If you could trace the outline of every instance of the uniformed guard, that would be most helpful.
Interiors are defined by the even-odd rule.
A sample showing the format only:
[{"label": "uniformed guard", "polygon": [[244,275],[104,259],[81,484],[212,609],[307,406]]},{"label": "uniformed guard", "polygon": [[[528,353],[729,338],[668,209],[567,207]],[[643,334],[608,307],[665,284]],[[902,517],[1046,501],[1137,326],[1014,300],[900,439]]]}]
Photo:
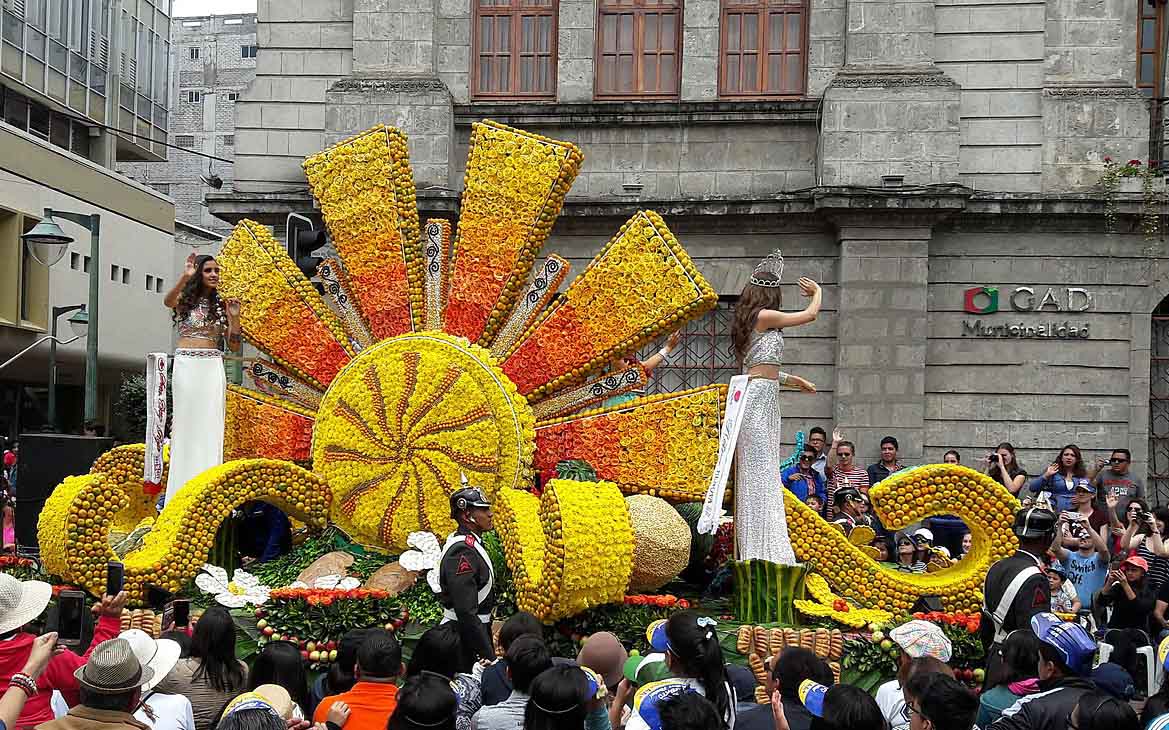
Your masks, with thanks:
[{"label": "uniformed guard", "polygon": [[439,559],[439,601],[445,608],[442,623],[457,622],[465,656],[466,671],[470,671],[470,665],[479,659],[492,659],[495,655],[490,629],[495,598],[493,588],[493,572],[492,563],[482,541],[482,534],[493,527],[491,506],[480,489],[468,486],[464,480],[464,486],[450,495],[451,516],[458,524],[457,530],[448,537]]},{"label": "uniformed guard", "polygon": [[1050,587],[1043,558],[1053,539],[1057,518],[1052,511],[1038,507],[1030,507],[1016,512],[1012,531],[1019,539],[1019,550],[1012,556],[998,561],[988,570],[983,589],[984,599],[982,627],[982,642],[987,649],[988,675],[994,674],[989,669],[989,665],[1001,660],[996,649],[1011,631],[1030,628],[1030,619],[1037,614],[1050,611]]}]

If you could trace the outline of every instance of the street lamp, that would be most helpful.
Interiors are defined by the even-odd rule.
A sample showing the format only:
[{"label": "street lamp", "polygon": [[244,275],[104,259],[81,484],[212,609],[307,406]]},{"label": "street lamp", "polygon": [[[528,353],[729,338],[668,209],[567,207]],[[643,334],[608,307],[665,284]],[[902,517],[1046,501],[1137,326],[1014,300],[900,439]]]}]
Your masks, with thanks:
[{"label": "street lamp", "polygon": [[[22,237],[30,253],[39,262],[48,267],[60,260],[69,245],[74,239],[64,232],[52,218],[56,217],[78,224],[91,232],[88,302],[86,306],[88,330],[86,360],[84,402],[84,422],[95,421],[97,416],[97,399],[98,355],[100,255],[99,241],[100,235],[100,214],[87,215],[45,208],[43,218],[36,226]],[[75,326],[74,317],[69,321]]]},{"label": "street lamp", "polygon": [[88,329],[88,316],[85,310],[85,305],[74,305],[62,307],[52,306],[52,316],[49,363],[48,422],[53,431],[58,431],[56,400],[57,370],[56,362],[57,334],[58,318],[69,312],[76,312],[68,321],[76,337],[84,336]]}]

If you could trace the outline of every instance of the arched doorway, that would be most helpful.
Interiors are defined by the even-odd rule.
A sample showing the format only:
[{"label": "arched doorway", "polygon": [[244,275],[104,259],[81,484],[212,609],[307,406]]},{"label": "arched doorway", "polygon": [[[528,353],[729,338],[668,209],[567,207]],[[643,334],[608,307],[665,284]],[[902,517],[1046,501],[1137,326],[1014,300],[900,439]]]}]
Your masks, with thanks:
[{"label": "arched doorway", "polygon": [[1169,297],[1165,297],[1152,314],[1151,339],[1149,446],[1149,469],[1147,494],[1159,504],[1169,504]]}]

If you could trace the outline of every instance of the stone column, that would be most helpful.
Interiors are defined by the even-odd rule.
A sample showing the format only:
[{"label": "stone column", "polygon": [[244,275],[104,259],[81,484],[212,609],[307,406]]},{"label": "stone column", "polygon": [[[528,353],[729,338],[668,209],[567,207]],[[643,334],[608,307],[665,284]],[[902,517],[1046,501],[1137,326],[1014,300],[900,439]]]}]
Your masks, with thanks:
[{"label": "stone column", "polygon": [[[443,34],[450,34],[450,17],[459,15],[461,9],[444,0],[355,0],[353,14],[353,74],[333,84],[326,93],[326,143],[331,144],[379,123],[395,126],[407,135],[416,184],[447,186],[450,182],[450,159],[454,132],[452,94],[439,75],[436,35],[437,19],[441,13]],[[451,52],[452,40],[444,35],[442,46],[444,53]]]},{"label": "stone column", "polygon": [[[851,190],[826,196],[816,201],[836,226],[839,251],[836,375],[833,422],[857,447],[857,462],[863,466],[877,460],[880,439],[889,434],[899,439],[901,456],[909,463],[921,462],[925,432],[925,377],[928,331],[927,305],[929,244],[933,225],[965,205],[965,194],[944,195],[894,194],[885,197]],[[879,213],[864,212],[865,207],[879,208]]]},{"label": "stone column", "polygon": [[933,0],[853,0],[847,4],[846,64],[826,89],[822,129],[820,182],[825,185],[877,185],[883,175],[901,175],[909,185],[958,181],[959,117],[960,88],[934,64],[935,8]]},{"label": "stone column", "polygon": [[593,0],[562,0],[559,4],[558,29],[557,88],[557,100],[563,102],[591,102],[594,96],[595,70],[595,27],[597,11]]},{"label": "stone column", "polygon": [[1046,9],[1044,88],[1042,103],[1043,130],[1042,167],[1042,191],[1059,192],[1094,188],[1102,172],[1102,157],[1146,160],[1148,156],[1149,118],[1145,99],[1135,88],[1138,3],[1115,0],[1047,0]]}]

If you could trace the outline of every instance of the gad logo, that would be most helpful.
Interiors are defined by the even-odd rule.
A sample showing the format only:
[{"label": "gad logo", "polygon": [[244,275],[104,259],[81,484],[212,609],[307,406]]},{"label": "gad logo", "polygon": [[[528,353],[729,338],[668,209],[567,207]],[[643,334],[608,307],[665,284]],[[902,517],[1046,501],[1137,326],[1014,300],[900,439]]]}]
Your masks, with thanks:
[{"label": "gad logo", "polygon": [[[1090,337],[1088,323],[1076,324],[1069,322],[1019,322],[1015,324],[985,324],[980,320],[962,320],[962,336],[985,337],[1083,339]],[[1093,295],[1083,287],[1069,287],[1062,289],[1049,288],[1040,298],[1033,287],[1021,286],[1013,289],[1005,299],[1013,311],[1023,313],[1058,312],[1086,312],[1094,307]],[[963,311],[969,314],[986,315],[998,312],[1000,304],[1000,290],[996,287],[981,286],[964,290]]]},{"label": "gad logo", "polygon": [[[964,311],[971,314],[990,314],[998,311],[999,302],[998,297],[999,291],[997,287],[988,287],[984,286],[967,289],[964,294]],[[982,304],[978,303],[981,297]]]}]

